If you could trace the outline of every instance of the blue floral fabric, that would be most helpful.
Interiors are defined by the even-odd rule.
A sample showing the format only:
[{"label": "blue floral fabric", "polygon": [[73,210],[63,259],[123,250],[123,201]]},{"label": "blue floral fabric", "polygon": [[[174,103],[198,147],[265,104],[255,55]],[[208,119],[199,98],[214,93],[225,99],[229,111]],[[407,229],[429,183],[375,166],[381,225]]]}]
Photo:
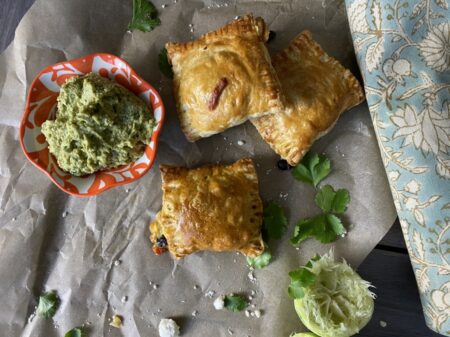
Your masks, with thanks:
[{"label": "blue floral fabric", "polygon": [[450,337],[450,21],[449,0],[346,0],[347,12],[359,65],[364,79],[366,95],[391,188],[417,281],[428,327]]}]

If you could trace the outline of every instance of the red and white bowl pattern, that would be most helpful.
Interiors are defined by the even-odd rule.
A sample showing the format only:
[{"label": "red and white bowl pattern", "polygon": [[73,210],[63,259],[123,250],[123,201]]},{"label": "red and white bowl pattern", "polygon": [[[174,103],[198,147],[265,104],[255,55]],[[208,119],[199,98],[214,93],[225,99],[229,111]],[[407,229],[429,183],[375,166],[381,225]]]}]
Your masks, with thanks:
[{"label": "red and white bowl pattern", "polygon": [[[163,124],[164,116],[164,108],[162,100],[159,94],[153,87],[138,76],[128,63],[116,56],[108,54],[92,54],[84,57],[55,64],[43,69],[34,80],[29,90],[28,97],[20,127],[20,142],[25,155],[33,164],[46,173],[49,178],[61,189],[70,194],[78,196],[92,196],[103,192],[113,187],[132,182],[140,178],[151,168],[156,154],[158,137]],[[56,159],[49,152],[45,137],[41,131],[41,124],[56,112],[57,100],[61,85],[70,77],[94,72],[116,81],[138,96],[151,106],[156,123],[150,142],[141,158],[127,165],[114,169],[101,171],[81,177],[77,177],[63,171],[58,167]]]}]

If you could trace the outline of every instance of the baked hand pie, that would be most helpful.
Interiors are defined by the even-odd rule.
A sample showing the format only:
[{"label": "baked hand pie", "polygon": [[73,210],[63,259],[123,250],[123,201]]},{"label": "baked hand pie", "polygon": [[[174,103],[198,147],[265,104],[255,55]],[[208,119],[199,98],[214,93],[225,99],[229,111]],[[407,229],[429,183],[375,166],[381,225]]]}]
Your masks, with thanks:
[{"label": "baked hand pie", "polygon": [[195,41],[184,43],[166,43],[169,60],[173,67],[174,79],[174,91],[181,128],[189,141],[194,141],[223,131],[244,122],[250,117],[257,117],[280,110],[283,106],[281,90],[281,86],[272,65],[265,43],[269,37],[269,32],[262,18],[257,18],[247,15],[230,23],[215,31],[207,33]]},{"label": "baked hand pie", "polygon": [[323,51],[318,43],[313,40],[310,32],[306,31],[301,33],[283,50],[273,58],[273,65],[279,77],[286,100],[286,108],[279,110],[275,113],[251,120],[265,141],[284,159],[291,165],[296,165],[307,152],[315,140],[327,133],[334,125],[341,113],[360,103],[364,100],[364,95],[358,80],[336,60],[329,56]]},{"label": "baked hand pie", "polygon": [[238,251],[248,256],[254,257],[260,255],[264,249],[261,233],[263,206],[259,194],[257,174],[252,159],[243,159],[229,165],[214,165],[191,169],[177,167],[161,166],[163,197],[163,205],[154,222],[150,224],[150,239],[153,244],[153,251],[158,255],[168,249],[174,257],[179,258],[200,250],[217,251]]}]

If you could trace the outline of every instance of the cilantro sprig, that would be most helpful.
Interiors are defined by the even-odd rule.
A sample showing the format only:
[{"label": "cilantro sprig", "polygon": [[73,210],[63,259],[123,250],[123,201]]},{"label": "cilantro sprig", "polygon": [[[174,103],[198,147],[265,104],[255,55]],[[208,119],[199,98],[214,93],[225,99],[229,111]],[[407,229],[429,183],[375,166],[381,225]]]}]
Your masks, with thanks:
[{"label": "cilantro sprig", "polygon": [[311,184],[316,187],[320,181],[322,181],[331,171],[331,164],[330,160],[323,155],[318,154],[309,152],[303,158],[299,165],[296,166],[292,172],[293,177],[300,181]]},{"label": "cilantro sprig", "polygon": [[148,0],[133,0],[133,14],[132,19],[128,26],[130,30],[136,29],[140,30],[144,32],[149,32],[153,30],[156,26],[160,25],[161,21],[158,17],[158,13],[154,5]]},{"label": "cilantro sprig", "polygon": [[326,185],[317,192],[315,199],[316,204],[324,213],[318,215],[314,217],[300,220],[295,226],[294,235],[291,239],[291,242],[295,245],[300,243],[310,237],[314,237],[322,243],[330,243],[335,241],[337,237],[346,233],[346,230],[341,219],[337,216],[345,211],[350,200],[349,192],[345,189],[334,190],[332,186]]},{"label": "cilantro sprig", "polygon": [[46,319],[48,319],[54,316],[59,305],[60,301],[58,295],[53,291],[49,291],[51,292],[46,292],[42,294],[39,298],[39,301],[37,311],[38,314]]},{"label": "cilantro sprig", "polygon": [[256,269],[261,269],[265,267],[270,263],[272,256],[272,255],[267,246],[266,245],[264,252],[260,255],[256,257],[247,257],[247,262],[250,267],[252,267]]},{"label": "cilantro sprig", "polygon": [[262,234],[263,240],[265,244],[265,248],[264,252],[260,255],[256,257],[247,257],[247,262],[249,266],[257,269],[261,269],[267,266],[270,262],[272,258],[272,255],[267,244],[271,239],[281,239],[287,229],[287,219],[284,212],[284,209],[273,201],[269,201],[264,208],[263,213],[263,217]]},{"label": "cilantro sprig", "polygon": [[238,312],[243,310],[248,307],[248,303],[242,296],[236,295],[228,295],[224,297],[224,307],[229,310],[234,312]]},{"label": "cilantro sprig", "polygon": [[172,79],[173,77],[173,73],[172,66],[169,62],[166,48],[162,48],[159,53],[158,58],[158,63],[160,71],[167,77]]},{"label": "cilantro sprig", "polygon": [[84,337],[86,336],[85,329],[84,331],[83,327],[75,327],[67,332],[64,336],[65,337]]},{"label": "cilantro sprig", "polygon": [[[315,203],[322,211],[322,213],[310,218],[302,219],[296,223],[293,236],[291,239],[292,244],[296,245],[310,237],[314,237],[322,243],[330,243],[335,241],[337,237],[345,234],[346,230],[339,215],[344,213],[350,200],[350,196],[348,190],[339,188],[336,192],[331,185],[326,185],[319,189],[315,197]],[[307,153],[302,160],[300,164],[295,167],[293,171],[293,175],[296,179],[312,185],[317,188],[317,185],[331,173],[331,161],[323,155],[315,153]]]},{"label": "cilantro sprig", "polygon": [[317,261],[321,258],[317,255],[311,259],[305,266],[298,269],[290,272],[289,275],[291,282],[288,288],[288,292],[291,297],[295,299],[296,298],[303,298],[305,293],[304,290],[316,282],[316,276],[311,270],[312,266],[312,262]]},{"label": "cilantro sprig", "polygon": [[283,208],[274,202],[270,200],[267,204],[263,211],[263,220],[262,233],[263,239],[266,243],[271,239],[281,239],[287,228],[287,219],[284,212]]}]

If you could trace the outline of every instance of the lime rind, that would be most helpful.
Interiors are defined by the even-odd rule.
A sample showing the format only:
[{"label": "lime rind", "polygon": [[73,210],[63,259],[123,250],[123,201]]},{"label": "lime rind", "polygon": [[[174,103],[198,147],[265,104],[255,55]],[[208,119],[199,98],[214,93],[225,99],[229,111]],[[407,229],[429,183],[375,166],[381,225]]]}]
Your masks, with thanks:
[{"label": "lime rind", "polygon": [[348,337],[357,333],[368,323],[372,316],[374,308],[374,300],[375,296],[370,290],[371,284],[360,277],[345,261],[341,262],[335,262],[331,254],[327,254],[315,261],[311,261],[311,265],[308,269],[316,276],[316,282],[308,287],[304,289],[304,296],[294,300],[295,309],[302,322],[309,330],[322,337]]}]

